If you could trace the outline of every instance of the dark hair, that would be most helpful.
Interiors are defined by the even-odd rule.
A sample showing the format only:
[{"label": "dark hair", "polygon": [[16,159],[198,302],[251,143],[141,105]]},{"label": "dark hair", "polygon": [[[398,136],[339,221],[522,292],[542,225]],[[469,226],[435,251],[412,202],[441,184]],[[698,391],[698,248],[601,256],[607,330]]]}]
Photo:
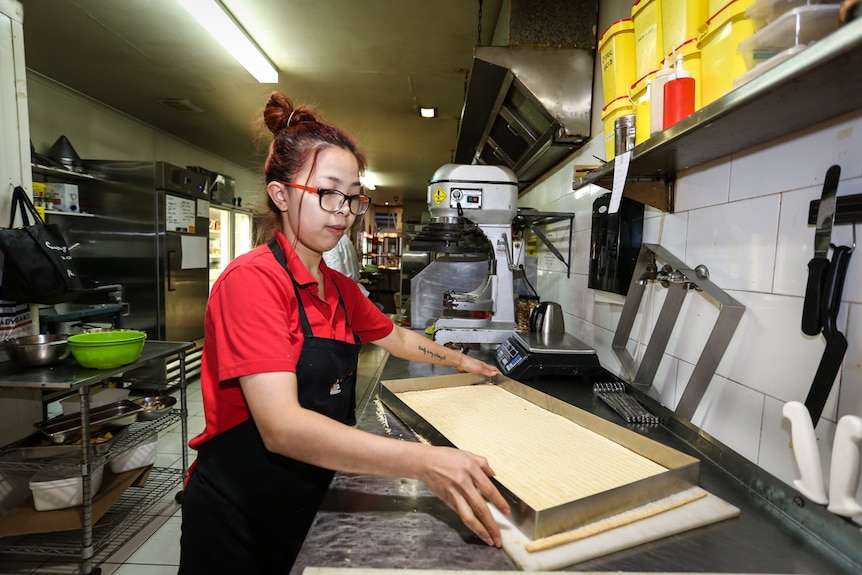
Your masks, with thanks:
[{"label": "dark hair", "polygon": [[[303,106],[295,107],[285,95],[273,91],[265,107],[263,115],[265,124],[274,137],[270,144],[264,167],[265,185],[272,181],[294,181],[295,176],[311,162],[313,164],[322,149],[328,147],[338,147],[352,152],[358,162],[360,174],[366,170],[366,160],[364,154],[360,151],[354,138],[338,127],[324,122],[320,116],[311,108]],[[257,232],[257,245],[267,243],[282,226],[281,213],[272,200],[267,195],[267,209],[260,222]]]}]

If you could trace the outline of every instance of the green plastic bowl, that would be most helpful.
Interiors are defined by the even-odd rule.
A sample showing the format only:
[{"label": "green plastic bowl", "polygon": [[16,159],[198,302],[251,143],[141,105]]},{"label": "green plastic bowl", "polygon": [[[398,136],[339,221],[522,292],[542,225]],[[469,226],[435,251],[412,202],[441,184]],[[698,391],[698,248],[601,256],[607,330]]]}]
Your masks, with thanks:
[{"label": "green plastic bowl", "polygon": [[146,332],[131,330],[112,330],[75,334],[68,337],[68,342],[71,353],[80,365],[87,368],[102,369],[108,369],[122,366],[134,362],[141,354],[146,338]]}]

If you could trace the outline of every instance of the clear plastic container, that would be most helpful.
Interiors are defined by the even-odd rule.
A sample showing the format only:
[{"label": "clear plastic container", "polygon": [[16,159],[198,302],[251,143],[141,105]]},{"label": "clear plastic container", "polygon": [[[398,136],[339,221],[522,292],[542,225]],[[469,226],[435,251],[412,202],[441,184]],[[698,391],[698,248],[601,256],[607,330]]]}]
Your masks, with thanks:
[{"label": "clear plastic container", "polygon": [[808,47],[804,45],[797,45],[781,52],[734,80],[734,88],[738,87],[762,75],[793,56],[794,56]]},{"label": "clear plastic container", "polygon": [[746,10],[746,16],[752,20],[756,30],[761,29],[788,11],[804,6],[823,4],[829,4],[838,3],[834,0],[758,0]]},{"label": "clear plastic container", "polygon": [[738,50],[745,60],[750,69],[768,60],[782,52],[797,45],[808,45],[821,39],[840,27],[839,15],[840,7],[834,4],[804,6],[790,10],[748,38],[739,43]]}]

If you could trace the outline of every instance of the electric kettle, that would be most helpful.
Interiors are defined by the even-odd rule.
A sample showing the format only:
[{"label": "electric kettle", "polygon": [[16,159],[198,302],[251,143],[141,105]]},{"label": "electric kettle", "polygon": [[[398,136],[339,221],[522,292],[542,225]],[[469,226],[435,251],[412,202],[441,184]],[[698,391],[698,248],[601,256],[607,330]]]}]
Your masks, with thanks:
[{"label": "electric kettle", "polygon": [[560,335],[565,333],[564,318],[560,304],[553,302],[541,302],[532,310],[530,318],[530,331],[541,334],[545,336],[556,335]]}]

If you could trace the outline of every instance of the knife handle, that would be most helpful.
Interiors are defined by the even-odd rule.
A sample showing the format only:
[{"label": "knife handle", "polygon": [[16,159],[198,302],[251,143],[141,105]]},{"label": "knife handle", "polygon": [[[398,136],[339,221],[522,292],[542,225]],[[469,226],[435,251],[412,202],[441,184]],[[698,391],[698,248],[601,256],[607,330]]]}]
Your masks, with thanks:
[{"label": "knife handle", "polygon": [[846,246],[836,246],[833,251],[832,260],[825,280],[823,297],[820,312],[824,335],[828,342],[830,334],[838,333],[837,322],[837,316],[840,305],[847,268],[852,249]]},{"label": "knife handle", "polygon": [[830,263],[828,258],[816,257],[808,262],[809,275],[803,304],[802,321],[802,332],[808,335],[819,335],[822,325],[821,311],[827,274]]},{"label": "knife handle", "polygon": [[823,334],[826,341],[826,345],[805,404],[811,416],[813,425],[816,426],[838,373],[848,346],[845,336],[838,330],[837,319],[847,267],[852,249],[846,246],[836,246],[833,251],[833,255],[826,279],[820,312],[823,325]]}]

